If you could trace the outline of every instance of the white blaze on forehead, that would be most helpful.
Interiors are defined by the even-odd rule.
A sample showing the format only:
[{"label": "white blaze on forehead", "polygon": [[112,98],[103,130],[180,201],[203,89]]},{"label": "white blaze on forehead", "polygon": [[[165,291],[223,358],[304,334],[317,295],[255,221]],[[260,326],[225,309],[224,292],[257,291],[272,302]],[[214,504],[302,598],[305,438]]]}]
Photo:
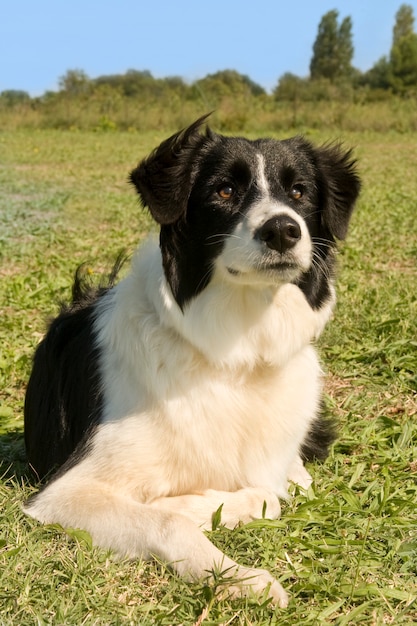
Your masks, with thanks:
[{"label": "white blaze on forehead", "polygon": [[258,188],[262,191],[264,196],[269,196],[269,185],[265,173],[265,162],[264,158],[262,154],[258,153],[256,156],[258,162],[258,166],[256,176],[256,180]]}]

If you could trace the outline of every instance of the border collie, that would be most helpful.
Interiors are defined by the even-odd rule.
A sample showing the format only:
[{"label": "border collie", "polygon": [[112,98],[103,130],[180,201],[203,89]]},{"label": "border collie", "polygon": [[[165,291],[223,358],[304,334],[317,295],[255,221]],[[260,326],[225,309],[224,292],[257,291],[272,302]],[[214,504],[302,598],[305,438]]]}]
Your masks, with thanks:
[{"label": "border collie", "polygon": [[41,479],[59,468],[42,489],[25,504],[24,511],[41,522],[86,529],[98,545],[122,555],[142,559],[159,558],[190,579],[200,579],[221,569],[229,594],[266,593],[281,607],[288,603],[287,593],[267,571],[238,565],[215,547],[201,530],[210,530],[214,513],[221,511],[221,523],[230,528],[260,517],[277,518],[280,513],[279,498],[287,497],[288,480],[307,488],[312,479],[302,463],[314,457],[324,458],[333,439],[333,427],[321,415],[321,370],[313,343],[331,316],[336,296],[333,286],[336,240],[344,240],[360,184],[351,154],[336,144],[314,147],[302,137],[281,140],[228,137],[201,128],[207,116],[166,140],[133,170],[129,178],[160,228],[159,241],[151,237],[133,260],[131,272],[116,285],[84,290],[78,274],[71,304],[62,309],[36,351],[25,403],[25,441],[30,465]]}]

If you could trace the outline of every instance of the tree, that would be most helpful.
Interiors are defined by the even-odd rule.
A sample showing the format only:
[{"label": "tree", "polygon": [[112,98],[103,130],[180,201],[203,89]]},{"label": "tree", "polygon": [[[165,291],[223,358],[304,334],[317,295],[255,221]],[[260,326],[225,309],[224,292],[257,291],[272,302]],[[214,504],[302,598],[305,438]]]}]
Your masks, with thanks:
[{"label": "tree", "polygon": [[356,72],[352,66],[352,62],[354,51],[352,36],[352,21],[350,17],[345,17],[341,23],[338,34],[338,45],[337,49],[339,65],[339,75],[343,78],[351,77]]},{"label": "tree", "polygon": [[154,91],[157,84],[157,81],[148,70],[139,71],[130,68],[125,74],[105,75],[100,76],[93,81],[95,87],[93,88],[105,86],[112,88],[119,91],[125,96],[129,97],[142,96],[150,94]]},{"label": "tree", "polygon": [[0,93],[0,100],[4,102],[9,106],[13,106],[19,104],[26,103],[30,101],[30,96],[26,91],[20,90],[16,90],[10,89],[12,90],[5,90]]},{"label": "tree", "polygon": [[77,96],[87,92],[89,87],[90,81],[87,75],[83,70],[77,69],[68,70],[65,75],[59,78],[59,86],[61,91],[64,91],[71,95]]},{"label": "tree", "polygon": [[391,64],[387,56],[383,56],[376,62],[372,68],[363,74],[359,80],[359,84],[366,85],[373,89],[388,90],[392,88],[393,80]]},{"label": "tree", "polygon": [[265,90],[259,85],[253,81],[246,75],[241,74],[235,70],[228,69],[219,71],[213,74],[209,74],[204,78],[196,81],[195,86],[199,91],[206,92],[212,96],[219,98],[226,96],[234,96],[238,97],[251,96],[259,96],[265,94]]},{"label": "tree", "polygon": [[413,8],[409,5],[404,4],[400,6],[400,7],[395,16],[396,20],[393,30],[393,46],[397,43],[404,37],[406,37],[414,33],[414,21]]},{"label": "tree", "polygon": [[308,89],[308,79],[301,78],[289,72],[287,72],[279,78],[278,84],[274,90],[273,94],[276,100],[286,101],[286,102],[291,103],[292,113],[292,124],[295,128],[298,123],[298,114],[300,102],[307,99]]},{"label": "tree", "polygon": [[305,99],[306,86],[308,89],[307,80],[291,73],[292,72],[287,72],[280,77],[277,85],[273,92],[274,96],[277,100],[281,100],[292,101],[300,99],[301,100]]},{"label": "tree", "polygon": [[397,93],[404,93],[410,91],[411,88],[417,89],[417,35],[414,31],[414,17],[412,7],[404,4],[399,9],[396,15],[396,19],[393,31],[393,41],[390,54],[390,65],[392,77],[392,86]]},{"label": "tree", "polygon": [[337,10],[331,10],[323,16],[319,25],[317,37],[313,46],[313,55],[310,65],[310,72],[312,80],[325,78],[329,80],[333,83],[340,80],[351,78],[353,71],[351,63],[354,51],[352,40],[352,21],[350,17],[344,18],[339,27],[338,20],[339,14]]}]

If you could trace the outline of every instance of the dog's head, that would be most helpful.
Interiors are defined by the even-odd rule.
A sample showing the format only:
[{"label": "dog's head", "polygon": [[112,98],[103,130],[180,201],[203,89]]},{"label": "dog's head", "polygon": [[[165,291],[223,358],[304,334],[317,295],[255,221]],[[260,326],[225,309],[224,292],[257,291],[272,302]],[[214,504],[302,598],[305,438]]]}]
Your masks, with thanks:
[{"label": "dog's head", "polygon": [[300,285],[313,307],[319,306],[328,293],[332,262],[332,250],[337,239],[345,239],[349,221],[360,187],[351,153],[334,144],[315,148],[301,136],[281,141],[269,139],[250,140],[219,135],[208,129],[200,131],[206,116],[165,141],[131,173],[131,180],[154,218],[160,225],[160,242],[165,274],[177,303],[182,308],[208,285],[214,275],[235,284],[262,286],[294,282]]}]

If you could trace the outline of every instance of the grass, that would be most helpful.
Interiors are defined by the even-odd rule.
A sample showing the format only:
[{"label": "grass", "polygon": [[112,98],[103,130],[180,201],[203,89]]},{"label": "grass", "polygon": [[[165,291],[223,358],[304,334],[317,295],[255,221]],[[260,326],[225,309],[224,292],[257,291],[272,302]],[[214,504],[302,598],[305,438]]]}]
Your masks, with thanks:
[{"label": "grass", "polygon": [[155,130],[168,127],[175,128],[182,127],[209,110],[216,110],[216,124],[218,129],[227,132],[263,133],[265,129],[281,133],[292,127],[297,133],[305,129],[318,129],[325,128],[337,133],[340,128],[345,132],[365,132],[369,130],[380,132],[395,131],[404,133],[417,131],[417,113],[413,97],[402,98],[391,95],[355,89],[346,90],[323,84],[322,100],[293,100],[277,99],[271,95],[252,96],[248,93],[241,92],[217,94],[211,90],[200,90],[187,98],[169,90],[152,97],[144,92],[136,97],[122,97],[118,91],[113,89],[72,97],[63,93],[54,97],[20,103],[10,106],[0,98],[0,118],[3,129],[59,129],[107,131]]},{"label": "grass", "polygon": [[[28,130],[0,133],[0,347],[0,454],[2,463],[0,487],[0,624],[139,624],[248,625],[257,624],[354,625],[410,624],[417,623],[417,225],[416,214],[417,182],[417,137],[412,134],[345,134],[344,140],[356,148],[365,185],[347,242],[340,253],[339,298],[335,318],[321,340],[320,349],[327,374],[326,404],[340,422],[340,437],[327,461],[310,466],[315,481],[308,493],[295,492],[279,520],[255,522],[232,531],[219,528],[211,534],[214,542],[239,562],[270,568],[292,594],[288,610],[272,609],[264,599],[228,600],[219,598],[216,586],[184,583],[163,565],[115,561],[112,556],[93,547],[86,533],[41,526],[23,515],[19,505],[34,489],[26,475],[22,429],[22,407],[32,352],[57,301],[68,296],[72,273],[79,262],[87,261],[95,272],[108,268],[121,247],[131,251],[152,226],[126,182],[129,169],[167,133],[100,133]],[[332,137],[316,131],[310,137],[319,143]]]}]

